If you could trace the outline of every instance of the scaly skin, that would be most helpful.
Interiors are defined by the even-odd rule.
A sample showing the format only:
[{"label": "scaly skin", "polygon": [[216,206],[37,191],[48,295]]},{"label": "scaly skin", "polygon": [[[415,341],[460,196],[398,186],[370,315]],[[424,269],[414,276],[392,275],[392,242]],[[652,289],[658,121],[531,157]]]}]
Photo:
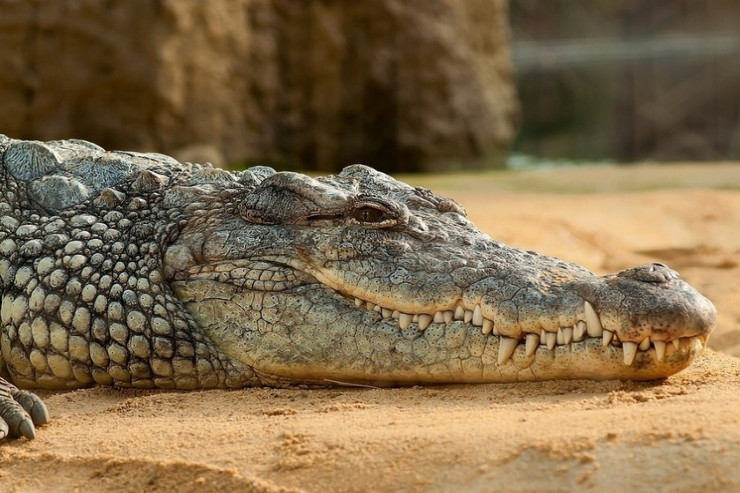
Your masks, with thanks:
[{"label": "scaly skin", "polygon": [[[713,305],[663,264],[651,264],[601,278],[574,264],[501,245],[476,229],[457,204],[363,166],[350,166],[337,176],[314,178],[257,167],[239,174],[180,162],[163,155],[109,152],[84,141],[26,142],[0,137],[0,270],[1,308],[0,367],[18,387],[75,388],[94,384],[185,389],[263,385],[354,383],[385,386],[449,382],[504,382],[555,379],[652,379],[666,377],[688,366],[704,345],[717,317]],[[43,402],[0,378],[0,436],[34,436],[34,426],[49,420]]]}]

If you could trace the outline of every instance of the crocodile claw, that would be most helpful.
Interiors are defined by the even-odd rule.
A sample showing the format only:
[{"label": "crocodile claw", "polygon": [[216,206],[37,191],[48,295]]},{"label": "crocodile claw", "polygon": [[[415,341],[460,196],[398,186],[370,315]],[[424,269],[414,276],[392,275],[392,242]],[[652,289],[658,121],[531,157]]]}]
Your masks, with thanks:
[{"label": "crocodile claw", "polygon": [[31,392],[20,390],[0,377],[0,439],[25,437],[32,440],[36,436],[35,427],[45,424],[50,420],[47,408],[40,398]]}]

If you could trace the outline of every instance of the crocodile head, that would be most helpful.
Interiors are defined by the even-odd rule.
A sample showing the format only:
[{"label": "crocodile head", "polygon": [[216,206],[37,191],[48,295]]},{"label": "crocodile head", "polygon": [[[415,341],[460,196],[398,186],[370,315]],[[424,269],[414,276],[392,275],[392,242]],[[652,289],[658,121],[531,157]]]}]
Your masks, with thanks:
[{"label": "crocodile head", "polygon": [[717,318],[714,306],[663,264],[652,264],[601,277],[578,265],[503,245],[476,229],[460,206],[425,189],[412,187],[365,166],[355,165],[336,176],[316,178],[258,168],[245,174],[250,187],[172,187],[162,203],[173,208],[189,204],[179,233],[164,251],[164,273],[174,292],[198,324],[223,352],[275,381],[338,382],[393,385],[429,382],[497,382],[587,378],[654,379],[670,375],[688,366],[704,346]]}]

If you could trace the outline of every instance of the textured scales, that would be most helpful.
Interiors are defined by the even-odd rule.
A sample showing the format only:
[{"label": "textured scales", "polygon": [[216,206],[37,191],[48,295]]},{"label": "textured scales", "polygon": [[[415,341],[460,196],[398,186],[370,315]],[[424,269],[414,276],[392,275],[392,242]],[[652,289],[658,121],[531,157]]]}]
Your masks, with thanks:
[{"label": "textured scales", "polygon": [[663,264],[650,264],[600,278],[578,265],[501,245],[476,229],[456,203],[363,166],[350,166],[336,176],[316,178],[259,167],[236,173],[176,161],[164,155],[106,151],[86,141],[30,142],[0,137],[0,285],[1,292],[0,377],[0,436],[34,436],[34,426],[49,420],[44,404],[34,395],[15,387],[74,388],[92,384],[187,389],[265,385],[352,383],[388,386],[444,382],[498,382],[591,378],[651,379],[666,377],[688,366],[704,345],[717,317],[713,305]]}]

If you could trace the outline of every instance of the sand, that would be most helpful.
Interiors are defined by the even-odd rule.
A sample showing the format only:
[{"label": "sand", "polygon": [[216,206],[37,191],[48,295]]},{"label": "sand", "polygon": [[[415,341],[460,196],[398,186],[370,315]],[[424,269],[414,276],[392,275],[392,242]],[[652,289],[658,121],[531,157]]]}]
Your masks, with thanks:
[{"label": "sand", "polygon": [[[704,355],[690,368],[662,382],[571,381],[518,384],[441,386],[397,389],[253,389],[186,393],[95,388],[69,392],[42,392],[54,418],[33,441],[19,440],[0,445],[0,491],[314,491],[513,491],[517,492],[602,491],[740,491],[740,358],[740,329],[740,196],[736,167],[680,167],[552,171],[515,175],[485,174],[451,180],[428,178],[418,180],[461,202],[479,226],[500,241],[579,262],[600,273],[651,261],[663,261],[678,269],[684,278],[708,295],[719,308],[719,324]],[[567,183],[555,193],[539,191],[529,175],[547,183]],[[578,193],[579,182],[599,184],[599,193]],[[646,180],[657,185],[639,187]],[[670,189],[654,189],[668,182]]]}]

